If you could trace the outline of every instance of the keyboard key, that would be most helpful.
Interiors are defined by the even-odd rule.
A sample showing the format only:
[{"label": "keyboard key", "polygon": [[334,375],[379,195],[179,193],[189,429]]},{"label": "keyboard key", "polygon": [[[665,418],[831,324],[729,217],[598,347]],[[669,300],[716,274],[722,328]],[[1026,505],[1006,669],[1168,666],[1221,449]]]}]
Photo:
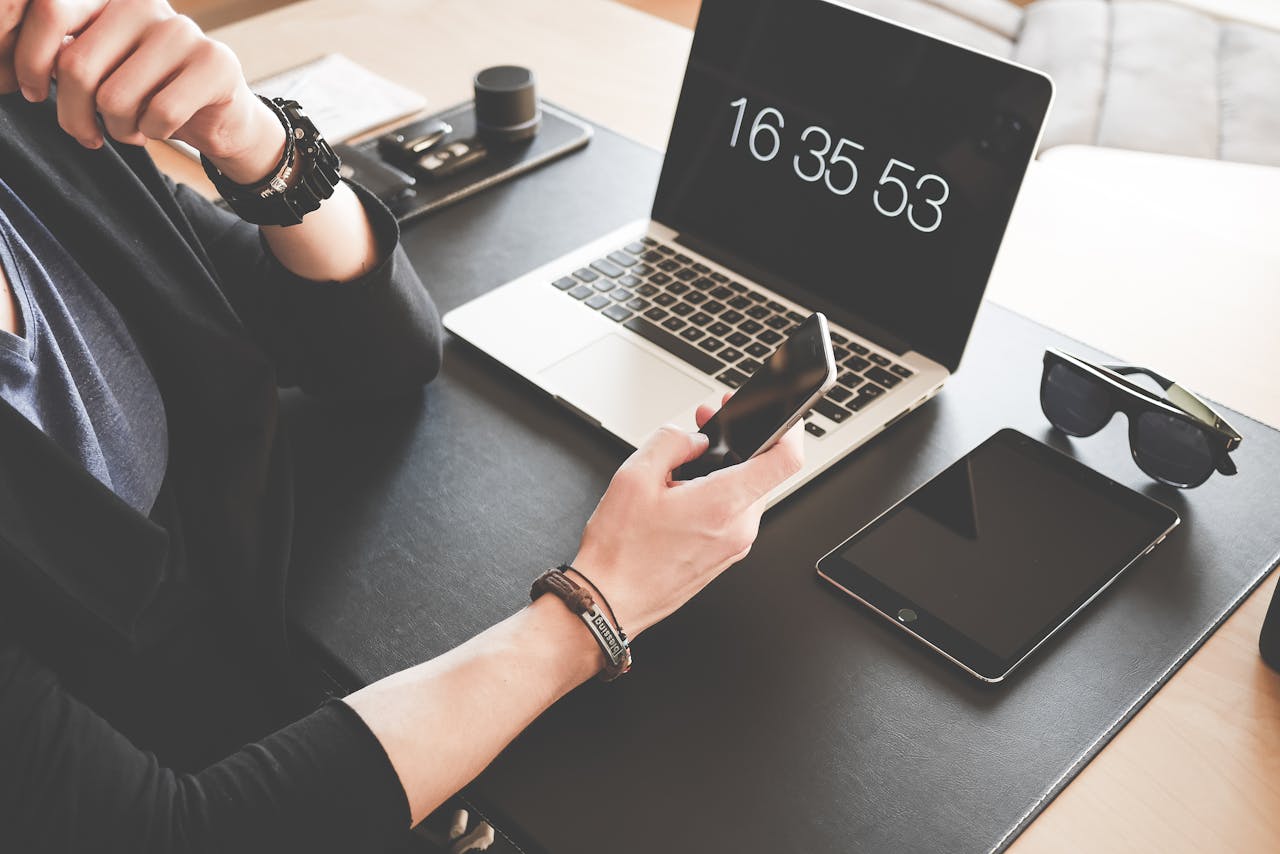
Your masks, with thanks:
[{"label": "keyboard key", "polygon": [[681,265],[672,259],[667,259],[658,263],[659,269],[668,273],[673,273],[681,269]]},{"label": "keyboard key", "polygon": [[743,354],[739,351],[730,346],[720,351],[719,356],[722,360],[728,363],[733,363],[741,359]]},{"label": "keyboard key", "polygon": [[655,246],[656,249],[666,255],[674,255],[675,250],[670,247],[665,245],[660,244]]},{"label": "keyboard key", "polygon": [[838,403],[846,400],[854,394],[847,388],[840,385],[836,385],[827,393],[826,397]]},{"label": "keyboard key", "polygon": [[768,308],[775,312],[784,313],[787,311],[786,307],[780,303],[775,301],[769,301],[767,304]]},{"label": "keyboard key", "polygon": [[686,316],[694,312],[695,308],[691,305],[685,302],[681,302],[671,307],[672,313],[682,317]]},{"label": "keyboard key", "polygon": [[623,268],[606,259],[598,259],[592,262],[590,266],[598,272],[611,278],[616,278],[620,276],[625,272]]},{"label": "keyboard key", "polygon": [[678,331],[686,325],[686,321],[682,320],[678,317],[672,316],[662,323],[664,328],[674,331]]},{"label": "keyboard key", "polygon": [[732,325],[736,324],[743,319],[743,315],[731,309],[720,315],[721,321],[727,324]]},{"label": "keyboard key", "polygon": [[850,372],[844,372],[837,377],[839,383],[849,388],[855,388],[863,382],[863,378],[857,374]]},{"label": "keyboard key", "polygon": [[877,353],[874,353],[869,356],[870,360],[876,364],[882,366],[888,366],[891,364],[891,360]]},{"label": "keyboard key", "polygon": [[867,371],[865,375],[867,378],[887,388],[892,388],[901,382],[901,378],[890,372],[879,367],[875,367]]},{"label": "keyboard key", "polygon": [[838,346],[834,346],[833,351],[834,357],[837,362],[841,362],[850,356],[850,352],[845,348]]},{"label": "keyboard key", "polygon": [[720,337],[725,337],[732,333],[732,327],[729,326],[721,322],[717,322],[708,327],[708,332],[713,335]]},{"label": "keyboard key", "polygon": [[805,431],[816,437],[823,437],[827,432],[821,427],[815,423],[809,421],[805,423]]},{"label": "keyboard key", "polygon": [[895,364],[890,367],[891,371],[901,377],[906,378],[913,376],[913,372],[909,369],[901,365]]},{"label": "keyboard key", "polygon": [[[623,324],[626,328],[682,359],[705,373],[714,376],[722,371],[722,366],[718,359],[688,344],[679,338],[640,318],[634,317]],[[701,331],[694,329],[686,329],[681,335],[691,332],[698,333],[697,337],[701,337]]]},{"label": "keyboard key", "polygon": [[654,268],[646,264],[639,264],[631,269],[631,273],[638,276],[648,276],[654,272]]},{"label": "keyboard key", "polygon": [[738,388],[747,381],[747,377],[735,369],[730,369],[716,377],[719,381],[732,388]]},{"label": "keyboard key", "polygon": [[693,264],[693,259],[686,255],[677,253],[679,254],[674,255],[676,260],[683,264]]},{"label": "keyboard key", "polygon": [[618,280],[621,285],[630,288],[635,288],[642,284],[642,280],[638,277],[633,275],[625,275]]},{"label": "keyboard key", "polygon": [[697,346],[710,352],[713,352],[723,347],[723,342],[713,337],[707,337]]},{"label": "keyboard key", "polygon": [[700,311],[688,318],[690,323],[700,326],[705,326],[712,321],[712,317]]},{"label": "keyboard key", "polygon": [[771,348],[763,344],[757,342],[751,344],[746,348],[746,352],[758,359],[762,359],[768,357],[772,352]]},{"label": "keyboard key", "polygon": [[849,411],[834,403],[824,398],[815,404],[814,410],[835,423],[841,423],[852,415]]},{"label": "keyboard key", "polygon": [[688,268],[684,268],[675,273],[676,278],[686,283],[698,278],[698,274],[693,270]]},{"label": "keyboard key", "polygon": [[740,323],[739,328],[742,332],[753,335],[761,331],[764,327],[759,323],[753,320],[747,320]]},{"label": "keyboard key", "polygon": [[650,302],[640,297],[635,297],[626,303],[627,307],[635,311],[642,311],[650,307]]},{"label": "keyboard key", "polygon": [[848,359],[843,361],[843,364],[853,371],[860,372],[871,366],[870,362],[858,356],[850,356]]},{"label": "keyboard key", "polygon": [[695,263],[691,266],[697,271],[705,275],[711,272],[710,268],[706,265],[702,263]]},{"label": "keyboard key", "polygon": [[649,250],[641,256],[644,261],[651,264],[656,264],[661,262],[664,257],[661,253],[655,250]]},{"label": "keyboard key", "polygon": [[632,298],[632,293],[628,290],[624,288],[616,288],[609,294],[614,301],[624,302]]},{"label": "keyboard key", "polygon": [[619,251],[608,254],[608,259],[619,266],[624,268],[632,266],[638,263],[638,259],[627,253]]},{"label": "keyboard key", "polygon": [[707,300],[706,294],[698,291],[691,291],[685,295],[685,300],[690,303],[697,305]]},{"label": "keyboard key", "polygon": [[562,291],[571,289],[577,285],[577,281],[571,277],[567,276],[556,280],[553,282],[553,286]]},{"label": "keyboard key", "polygon": [[596,281],[593,286],[595,288],[599,291],[604,292],[614,289],[617,285],[613,280],[601,278]]},{"label": "keyboard key", "polygon": [[615,304],[609,308],[604,310],[602,314],[612,320],[619,322],[625,321],[633,316],[632,312],[628,311],[623,305]]},{"label": "keyboard key", "polygon": [[728,343],[735,347],[744,347],[750,343],[751,341],[750,337],[740,332],[735,332],[730,335],[727,338]]},{"label": "keyboard key", "polygon": [[594,271],[588,268],[583,268],[576,271],[573,275],[580,280],[586,282],[592,282],[599,278],[599,275]]},{"label": "keyboard key", "polygon": [[690,326],[680,333],[680,337],[681,337],[689,341],[696,341],[706,335],[703,331],[694,326]]},{"label": "keyboard key", "polygon": [[722,283],[726,283],[729,281],[728,277],[721,273],[717,272],[711,274],[711,278],[717,282]]},{"label": "keyboard key", "polygon": [[835,345],[846,345],[849,343],[849,339],[841,333],[834,331],[830,331],[830,337]]},{"label": "keyboard key", "polygon": [[790,322],[782,315],[775,315],[766,321],[766,325],[776,330],[784,330],[791,326]]},{"label": "keyboard key", "polygon": [[762,305],[755,305],[746,312],[748,316],[758,320],[762,320],[770,316],[770,311]]},{"label": "keyboard key", "polygon": [[651,321],[658,322],[667,317],[668,313],[665,309],[654,307],[644,312],[644,316]]},{"label": "keyboard key", "polygon": [[580,300],[585,299],[585,298],[594,294],[594,291],[589,287],[584,285],[580,285],[567,292],[571,297]]},{"label": "keyboard key", "polygon": [[659,288],[653,284],[647,283],[643,283],[635,290],[640,296],[651,297],[658,293],[659,293]]},{"label": "keyboard key", "polygon": [[640,242],[646,246],[651,247],[658,245],[658,241],[653,238],[648,236],[645,236],[641,238]]},{"label": "keyboard key", "polygon": [[585,305],[593,309],[600,309],[612,303],[608,296],[601,294],[596,294],[585,301]]},{"label": "keyboard key", "polygon": [[766,301],[766,297],[762,294],[753,291],[746,294],[753,301],[759,303],[763,303]]},{"label": "keyboard key", "polygon": [[787,318],[794,323],[798,324],[807,319],[806,316],[794,311],[789,311],[785,314]]},{"label": "keyboard key", "polygon": [[672,277],[664,273],[660,272],[652,274],[649,278],[652,283],[659,286],[667,285],[669,283],[673,281]]},{"label": "keyboard key", "polygon": [[868,348],[854,341],[851,341],[848,346],[855,353],[861,356],[865,356],[870,352]]},{"label": "keyboard key", "polygon": [[677,301],[676,297],[668,293],[664,293],[660,292],[654,296],[654,302],[661,306],[668,307],[672,305]]},{"label": "keyboard key", "polygon": [[750,375],[757,371],[761,367],[761,363],[753,359],[742,359],[738,364],[739,369]]},{"label": "keyboard key", "polygon": [[722,300],[726,300],[734,297],[734,292],[730,289],[722,285],[711,290],[710,295],[713,299]]},{"label": "keyboard key", "polygon": [[672,281],[665,286],[667,291],[670,293],[678,295],[683,294],[689,290],[689,286],[678,281]]},{"label": "keyboard key", "polygon": [[709,290],[714,288],[714,281],[704,276],[699,278],[692,282],[693,286],[704,291]]},{"label": "keyboard key", "polygon": [[758,339],[762,342],[771,345],[777,345],[783,338],[783,336],[772,330],[766,329],[758,335]]},{"label": "keyboard key", "polygon": [[885,393],[884,389],[877,385],[871,383],[867,383],[860,389],[858,393],[860,397],[869,398],[879,397]]},{"label": "keyboard key", "polygon": [[743,296],[739,295],[734,297],[728,301],[730,307],[737,310],[743,310],[747,308],[752,304],[750,300]]},{"label": "keyboard key", "polygon": [[729,287],[735,291],[741,293],[745,293],[749,290],[746,286],[739,282],[735,281],[730,281],[728,284]]},{"label": "keyboard key", "polygon": [[712,299],[704,303],[702,307],[702,310],[710,314],[717,314],[724,309],[724,305],[716,300]]},{"label": "keyboard key", "polygon": [[628,244],[624,247],[625,251],[637,256],[647,250],[644,243],[638,242],[634,242]]}]

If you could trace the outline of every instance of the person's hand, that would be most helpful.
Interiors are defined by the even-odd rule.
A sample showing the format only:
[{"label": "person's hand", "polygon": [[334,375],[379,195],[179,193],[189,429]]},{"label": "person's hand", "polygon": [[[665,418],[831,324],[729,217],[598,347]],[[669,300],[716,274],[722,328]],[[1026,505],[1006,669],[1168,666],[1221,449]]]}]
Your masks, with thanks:
[{"label": "person's hand", "polygon": [[52,81],[56,81],[58,124],[87,148],[96,149],[104,144],[98,114],[107,134],[123,144],[142,145],[149,139],[175,139],[188,143],[210,158],[233,182],[250,183],[265,177],[281,156],[285,143],[284,128],[272,112],[249,89],[236,56],[228,47],[205,36],[193,22],[160,0],[0,0],[0,90],[10,92],[18,87],[30,102],[47,99]]},{"label": "person's hand", "polygon": [[[707,437],[668,426],[661,428],[621,466],[587,524],[574,566],[581,569],[609,600],[621,625],[632,637],[675,611],[729,566],[745,557],[756,537],[767,494],[803,467],[803,432],[798,424],[775,447],[745,462],[688,482],[671,482],[671,471],[706,451]],[[697,420],[700,427],[713,413],[705,406],[698,409]]]}]

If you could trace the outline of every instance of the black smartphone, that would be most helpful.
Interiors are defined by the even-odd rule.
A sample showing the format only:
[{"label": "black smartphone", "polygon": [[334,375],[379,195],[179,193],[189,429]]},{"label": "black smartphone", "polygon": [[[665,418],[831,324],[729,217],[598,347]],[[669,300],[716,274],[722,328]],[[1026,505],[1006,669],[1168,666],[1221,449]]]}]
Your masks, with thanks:
[{"label": "black smartphone", "polygon": [[821,313],[815,313],[801,323],[764,363],[704,425],[700,432],[708,436],[709,448],[698,458],[678,468],[673,474],[675,480],[689,480],[746,460],[768,449],[796,424],[835,382],[836,368],[827,320]]}]

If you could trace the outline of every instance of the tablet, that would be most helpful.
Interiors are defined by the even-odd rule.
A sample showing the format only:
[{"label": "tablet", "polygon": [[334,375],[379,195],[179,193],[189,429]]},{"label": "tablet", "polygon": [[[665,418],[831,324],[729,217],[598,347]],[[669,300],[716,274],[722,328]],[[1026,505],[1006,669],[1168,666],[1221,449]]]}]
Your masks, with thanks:
[{"label": "tablet", "polygon": [[998,683],[1142,556],[1150,552],[1180,521],[1175,511],[1010,428],[999,432],[847,539],[818,562],[818,575],[982,680]]}]

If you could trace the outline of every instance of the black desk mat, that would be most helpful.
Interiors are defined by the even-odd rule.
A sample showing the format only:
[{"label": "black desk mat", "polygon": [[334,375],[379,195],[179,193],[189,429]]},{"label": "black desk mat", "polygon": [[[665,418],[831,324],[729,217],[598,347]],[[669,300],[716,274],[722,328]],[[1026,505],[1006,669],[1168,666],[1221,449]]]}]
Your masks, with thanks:
[{"label": "black desk mat", "polygon": [[[1131,464],[1121,419],[1090,440],[1069,443],[1050,435],[1035,402],[1041,352],[1052,344],[1090,356],[1096,352],[990,303],[984,307],[961,370],[939,396],[770,513],[753,553],[677,614],[638,640],[634,673],[609,687],[591,683],[573,694],[521,736],[467,792],[531,852],[687,852],[978,851],[1003,847],[1135,712],[1280,559],[1280,434],[1240,415],[1227,416],[1246,438],[1236,457],[1242,473],[1184,494],[1152,485]],[[448,342],[444,374],[420,398],[374,410],[346,411],[291,395],[285,403],[299,468],[298,533],[289,595],[299,639],[352,686],[442,653],[522,606],[530,577],[573,552],[582,525],[627,449],[579,421],[459,341]],[[981,685],[814,579],[813,561],[843,537],[1003,425],[1075,452],[1084,462],[1175,507],[1185,524],[1001,686]],[[600,129],[588,149],[407,229],[405,245],[444,311],[647,211],[659,164],[658,154]]]}]

